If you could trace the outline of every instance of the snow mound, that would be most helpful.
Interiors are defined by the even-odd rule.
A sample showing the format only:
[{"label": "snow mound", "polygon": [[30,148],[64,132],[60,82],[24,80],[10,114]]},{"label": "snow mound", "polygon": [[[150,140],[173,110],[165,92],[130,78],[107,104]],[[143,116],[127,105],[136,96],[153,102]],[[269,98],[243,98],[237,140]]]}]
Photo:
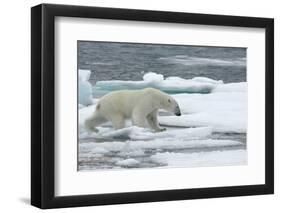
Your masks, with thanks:
[{"label": "snow mound", "polygon": [[120,166],[125,167],[135,166],[139,164],[139,161],[136,160],[132,158],[128,159],[122,160],[116,162],[116,165]]},{"label": "snow mound", "polygon": [[144,81],[149,82],[160,82],[164,80],[164,76],[162,74],[152,73],[154,72],[149,72],[145,74],[144,73],[143,79]]}]

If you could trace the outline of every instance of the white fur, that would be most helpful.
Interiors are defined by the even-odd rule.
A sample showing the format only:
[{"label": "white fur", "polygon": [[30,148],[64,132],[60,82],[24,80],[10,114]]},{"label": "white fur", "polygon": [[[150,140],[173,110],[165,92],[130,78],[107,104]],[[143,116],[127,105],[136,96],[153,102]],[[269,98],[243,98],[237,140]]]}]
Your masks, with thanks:
[{"label": "white fur", "polygon": [[176,101],[172,97],[167,94],[156,89],[151,88],[147,88],[142,90],[124,90],[116,91],[109,93],[101,98],[98,103],[95,111],[92,116],[85,121],[85,125],[87,129],[98,132],[97,131],[96,127],[107,121],[111,121],[115,129],[119,129],[124,128],[125,124],[125,119],[131,119],[133,125],[141,127],[145,127],[146,121],[152,129],[156,131],[161,131],[166,129],[160,129],[157,118],[158,109],[163,109],[176,114],[180,115],[179,107]]}]

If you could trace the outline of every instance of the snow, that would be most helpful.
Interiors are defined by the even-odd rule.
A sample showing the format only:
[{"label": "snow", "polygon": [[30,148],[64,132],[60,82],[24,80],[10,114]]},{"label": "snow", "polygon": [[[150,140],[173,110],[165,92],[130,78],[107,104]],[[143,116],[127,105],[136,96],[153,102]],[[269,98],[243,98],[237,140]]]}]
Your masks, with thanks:
[{"label": "snow", "polygon": [[165,164],[165,167],[199,167],[216,166],[247,165],[247,152],[241,148],[237,150],[214,151],[208,152],[185,153],[170,153],[172,152],[156,153],[155,155],[151,156],[151,160],[161,164]]},{"label": "snow", "polygon": [[89,80],[91,72],[90,70],[84,70],[80,69],[78,70],[79,76],[79,109],[81,104],[82,105],[86,106],[92,104],[92,86],[89,82],[88,80]]}]

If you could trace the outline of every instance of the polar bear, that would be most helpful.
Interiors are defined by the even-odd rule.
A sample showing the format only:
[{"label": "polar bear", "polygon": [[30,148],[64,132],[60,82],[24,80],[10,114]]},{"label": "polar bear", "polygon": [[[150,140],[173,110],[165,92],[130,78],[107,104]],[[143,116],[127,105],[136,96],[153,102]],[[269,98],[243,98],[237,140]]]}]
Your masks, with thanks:
[{"label": "polar bear", "polygon": [[152,88],[146,88],[141,90],[123,90],[111,92],[102,97],[98,102],[96,106],[96,109],[92,116],[85,121],[85,126],[88,130],[98,132],[96,127],[108,121],[112,122],[115,129],[120,129],[125,127],[125,119],[131,119],[133,125],[140,127],[145,127],[146,123],[155,131],[157,132],[165,130],[165,128],[160,128],[157,117],[158,111],[159,109],[163,109],[167,111],[171,112],[178,116],[182,115],[181,114],[179,106],[175,99],[163,92],[159,90]]},{"label": "polar bear", "polygon": [[133,125],[141,127],[145,127],[147,122],[150,127],[157,132],[165,130],[165,128],[160,128],[157,117],[158,109],[163,109],[167,111],[171,112],[178,116],[182,115],[181,114],[179,106],[175,99],[165,93],[153,88],[146,88],[141,90],[122,90],[109,93],[101,98],[97,104],[96,109],[92,116],[85,121],[85,127],[89,130],[97,132],[96,126],[100,125],[108,121],[112,122],[115,129],[120,129],[125,127],[125,119],[131,119]]}]

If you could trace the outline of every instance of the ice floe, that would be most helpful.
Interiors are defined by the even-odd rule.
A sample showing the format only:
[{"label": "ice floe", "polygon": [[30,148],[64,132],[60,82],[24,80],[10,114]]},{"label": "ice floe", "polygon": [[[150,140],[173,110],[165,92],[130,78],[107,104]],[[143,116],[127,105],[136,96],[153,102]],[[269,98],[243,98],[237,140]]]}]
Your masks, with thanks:
[{"label": "ice floe", "polygon": [[165,79],[163,75],[150,72],[143,75],[143,81],[126,81],[118,80],[104,81],[100,81],[96,82],[94,89],[104,91],[110,91],[126,89],[142,89],[148,87],[153,87],[168,93],[210,93],[218,85],[224,82],[220,80],[217,81],[209,78],[203,77],[197,77],[190,79],[185,79],[178,77],[168,77]]}]

